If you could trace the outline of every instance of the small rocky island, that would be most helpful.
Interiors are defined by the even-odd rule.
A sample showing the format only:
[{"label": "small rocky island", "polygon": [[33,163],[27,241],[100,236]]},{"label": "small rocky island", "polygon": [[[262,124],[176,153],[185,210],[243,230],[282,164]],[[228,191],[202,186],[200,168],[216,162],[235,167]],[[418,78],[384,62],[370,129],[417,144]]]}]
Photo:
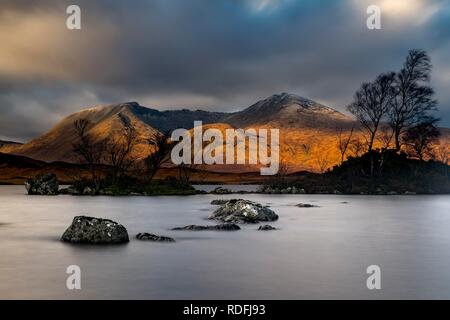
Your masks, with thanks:
[{"label": "small rocky island", "polygon": [[27,192],[31,195],[59,195],[59,184],[56,175],[52,173],[47,173],[36,176],[34,179],[30,179],[25,181],[25,185]]}]

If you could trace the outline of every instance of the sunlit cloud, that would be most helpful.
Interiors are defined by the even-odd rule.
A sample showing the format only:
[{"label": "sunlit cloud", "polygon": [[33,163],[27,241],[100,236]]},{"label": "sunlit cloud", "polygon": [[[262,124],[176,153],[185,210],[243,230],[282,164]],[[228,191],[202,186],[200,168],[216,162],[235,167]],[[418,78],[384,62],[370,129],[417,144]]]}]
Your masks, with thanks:
[{"label": "sunlit cloud", "polygon": [[[83,78],[94,69],[112,64],[111,58],[115,60],[114,51],[114,45],[119,41],[115,24],[99,19],[95,22],[95,28],[90,28],[88,33],[76,33],[68,31],[65,27],[65,16],[60,11],[52,10],[37,11],[29,12],[0,11],[0,37],[2,44],[2,50],[0,50],[0,77],[7,77],[11,79],[25,79],[29,80],[36,79],[71,81]],[[110,50],[111,54],[99,59],[96,50]],[[102,73],[112,71],[112,68],[104,68]]]},{"label": "sunlit cloud", "polygon": [[382,16],[389,19],[394,22],[401,23],[406,23],[414,25],[423,24],[432,18],[440,10],[443,5],[442,2],[433,2],[425,0],[353,0],[355,7],[359,10],[366,8],[370,5],[376,5],[380,7]]}]

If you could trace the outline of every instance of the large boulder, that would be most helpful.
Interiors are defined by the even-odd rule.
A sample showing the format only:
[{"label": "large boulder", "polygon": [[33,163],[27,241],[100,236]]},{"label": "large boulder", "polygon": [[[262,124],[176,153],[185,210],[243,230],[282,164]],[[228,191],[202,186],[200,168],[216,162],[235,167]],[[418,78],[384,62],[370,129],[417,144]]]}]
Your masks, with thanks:
[{"label": "large boulder", "polygon": [[262,221],[274,221],[278,219],[278,215],[274,211],[255,202],[247,200],[239,199],[233,199],[228,201],[220,207],[213,212],[208,218],[218,220],[225,222],[230,222],[237,223],[241,222],[248,223],[256,223]]},{"label": "large boulder", "polygon": [[61,240],[66,242],[77,243],[100,244],[111,244],[124,243],[129,241],[128,233],[125,227],[112,220],[92,217],[84,216],[76,216],[72,223],[62,236]]},{"label": "large boulder", "polygon": [[42,174],[37,176],[33,179],[28,180],[24,183],[28,194],[33,195],[58,195],[59,184],[56,175],[52,173],[48,173],[46,174]]},{"label": "large boulder", "polygon": [[233,231],[240,230],[240,228],[238,225],[230,223],[223,223],[225,224],[211,225],[207,226],[195,225],[189,225],[182,227],[178,227],[171,229],[174,230],[179,230],[200,231],[210,230],[225,231]]}]

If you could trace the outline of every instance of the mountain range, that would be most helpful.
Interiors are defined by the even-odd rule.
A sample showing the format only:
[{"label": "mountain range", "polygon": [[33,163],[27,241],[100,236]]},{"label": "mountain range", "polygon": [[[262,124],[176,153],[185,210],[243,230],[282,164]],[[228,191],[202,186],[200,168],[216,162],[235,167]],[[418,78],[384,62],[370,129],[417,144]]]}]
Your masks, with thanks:
[{"label": "mountain range", "polygon": [[[123,133],[124,119],[133,123],[138,132],[139,142],[134,152],[136,159],[144,159],[151,151],[148,141],[156,132],[164,132],[178,128],[192,129],[195,121],[202,121],[205,128],[214,127],[223,130],[227,128],[276,128],[280,129],[280,158],[285,169],[291,171],[322,171],[340,162],[340,155],[338,149],[338,133],[349,135],[351,128],[355,128],[353,138],[362,139],[359,124],[352,118],[333,109],[308,99],[292,94],[282,93],[273,95],[256,103],[241,111],[231,113],[184,109],[161,111],[142,106],[135,102],[90,107],[70,115],[63,119],[46,133],[24,144],[0,143],[0,152],[28,157],[37,160],[48,162],[58,161],[76,163],[79,159],[73,151],[73,144],[78,140],[74,127],[74,122],[79,119],[89,120],[88,134],[97,142],[111,143]],[[255,171],[255,166],[212,166],[210,170],[231,172],[246,171]],[[449,129],[444,129],[442,139],[450,140]]]}]

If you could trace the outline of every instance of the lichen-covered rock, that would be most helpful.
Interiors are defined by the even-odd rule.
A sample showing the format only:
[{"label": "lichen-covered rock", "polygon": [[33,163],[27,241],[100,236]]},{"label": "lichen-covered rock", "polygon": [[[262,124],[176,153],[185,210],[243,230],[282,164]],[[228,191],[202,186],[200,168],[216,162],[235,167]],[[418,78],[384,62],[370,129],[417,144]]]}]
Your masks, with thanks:
[{"label": "lichen-covered rock", "polygon": [[274,221],[278,219],[278,215],[274,211],[255,202],[247,200],[239,199],[233,199],[228,201],[220,207],[213,212],[208,218],[222,221],[232,223],[230,222],[237,223],[241,222],[248,223],[256,223],[262,221]]},{"label": "lichen-covered rock", "polygon": [[175,239],[171,238],[172,237],[160,236],[148,233],[139,233],[136,235],[136,239],[146,241],[168,242],[175,242]]},{"label": "lichen-covered rock", "polygon": [[72,223],[62,236],[61,240],[66,242],[77,243],[102,244],[111,244],[124,243],[129,241],[128,233],[125,227],[112,220],[92,217],[84,216],[76,216]]},{"label": "lichen-covered rock", "polygon": [[265,231],[276,230],[278,229],[269,225],[265,225],[263,226],[259,226],[258,230],[261,231]]},{"label": "lichen-covered rock", "polygon": [[222,224],[206,226],[194,225],[190,225],[182,227],[178,227],[171,229],[174,230],[180,230],[201,231],[207,230],[228,231],[233,231],[240,230],[240,228],[238,225],[229,223],[226,223]]},{"label": "lichen-covered rock", "polygon": [[28,180],[24,183],[28,194],[33,195],[57,195],[59,190],[59,184],[56,175],[52,173],[42,174],[37,176],[33,179]]}]

